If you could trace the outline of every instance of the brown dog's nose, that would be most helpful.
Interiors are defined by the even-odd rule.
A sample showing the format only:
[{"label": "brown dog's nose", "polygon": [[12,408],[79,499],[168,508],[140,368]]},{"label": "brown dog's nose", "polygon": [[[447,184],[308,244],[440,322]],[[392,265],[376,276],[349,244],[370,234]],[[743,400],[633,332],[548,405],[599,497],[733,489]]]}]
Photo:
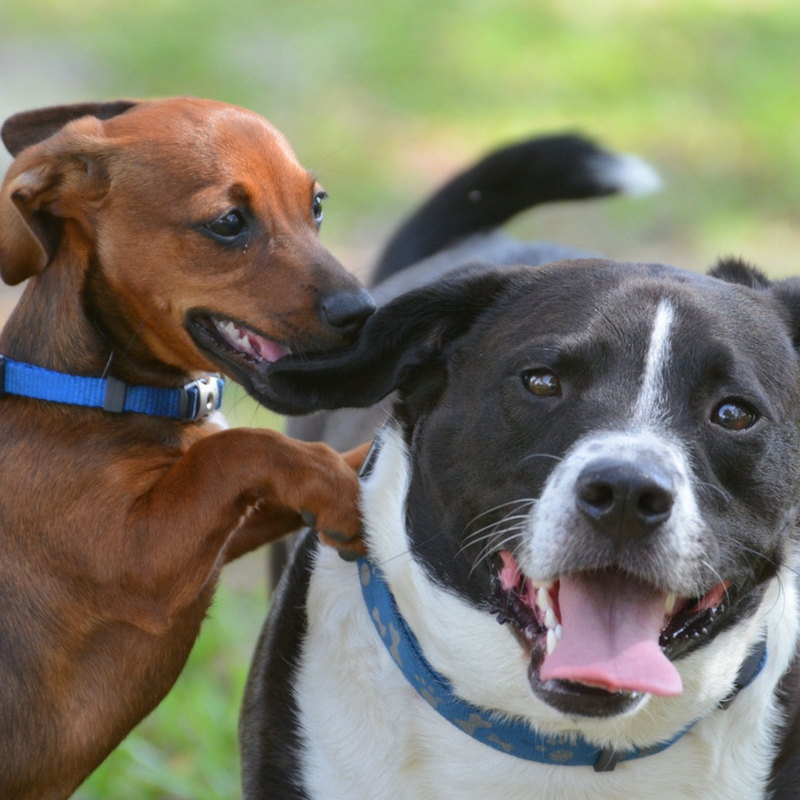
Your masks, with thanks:
[{"label": "brown dog's nose", "polygon": [[635,463],[619,460],[609,459],[596,462],[585,467],[576,481],[576,506],[592,523],[597,530],[620,546],[632,539],[645,537],[669,518],[675,498],[675,489],[671,478],[656,465]]},{"label": "brown dog's nose", "polygon": [[375,301],[367,291],[363,288],[356,292],[338,292],[327,296],[321,303],[322,315],[327,323],[343,333],[354,334],[358,332],[368,318],[376,309]]}]

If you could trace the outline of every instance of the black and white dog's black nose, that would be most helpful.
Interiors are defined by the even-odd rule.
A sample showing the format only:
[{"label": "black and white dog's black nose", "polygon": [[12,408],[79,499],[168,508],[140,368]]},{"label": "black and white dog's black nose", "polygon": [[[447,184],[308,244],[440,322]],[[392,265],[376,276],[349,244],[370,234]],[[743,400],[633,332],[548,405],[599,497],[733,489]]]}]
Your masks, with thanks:
[{"label": "black and white dog's black nose", "polygon": [[672,480],[664,470],[655,465],[614,459],[603,459],[592,463],[585,467],[578,477],[576,484],[576,506],[601,534],[613,540],[617,546],[622,546],[630,540],[645,537],[669,518],[675,499],[675,488]]}]

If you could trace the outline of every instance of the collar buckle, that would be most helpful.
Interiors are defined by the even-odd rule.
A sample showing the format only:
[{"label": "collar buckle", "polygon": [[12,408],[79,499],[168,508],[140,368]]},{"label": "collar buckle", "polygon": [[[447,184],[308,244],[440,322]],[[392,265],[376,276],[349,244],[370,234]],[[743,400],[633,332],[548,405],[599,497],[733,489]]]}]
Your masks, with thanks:
[{"label": "collar buckle", "polygon": [[189,420],[202,420],[214,413],[221,406],[222,389],[224,385],[223,379],[217,375],[210,375],[199,378],[184,385],[180,391],[179,410],[181,418]]},{"label": "collar buckle", "polygon": [[607,772],[614,771],[615,768],[620,759],[620,753],[612,749],[602,749],[596,761],[593,766],[595,772]]}]

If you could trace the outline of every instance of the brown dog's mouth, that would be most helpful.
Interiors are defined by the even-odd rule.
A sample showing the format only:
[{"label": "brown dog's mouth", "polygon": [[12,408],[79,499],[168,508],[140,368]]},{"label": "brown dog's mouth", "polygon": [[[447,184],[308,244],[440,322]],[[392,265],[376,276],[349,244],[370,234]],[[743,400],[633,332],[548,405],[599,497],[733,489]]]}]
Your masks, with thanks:
[{"label": "brown dog's mouth", "polygon": [[247,326],[231,319],[205,313],[194,313],[190,315],[187,327],[194,339],[204,350],[210,351],[228,365],[233,360],[240,366],[250,367],[273,363],[292,352],[288,346],[269,338]]},{"label": "brown dog's mouth", "polygon": [[232,321],[210,318],[223,342],[243,358],[259,363],[265,362],[272,363],[287,355],[291,354],[291,349],[284,345],[269,339],[244,326]]},{"label": "brown dog's mouth", "polygon": [[711,638],[719,628],[719,622],[732,606],[730,581],[721,582],[701,597],[683,598],[656,588],[620,570],[610,569],[564,576],[553,582],[539,585],[524,575],[510,551],[502,551],[494,571],[493,610],[500,623],[508,623],[530,658],[528,677],[535,695],[564,712],[598,717],[616,714],[633,708],[645,694],[668,696],[682,693],[681,678],[672,662],[674,656]]}]

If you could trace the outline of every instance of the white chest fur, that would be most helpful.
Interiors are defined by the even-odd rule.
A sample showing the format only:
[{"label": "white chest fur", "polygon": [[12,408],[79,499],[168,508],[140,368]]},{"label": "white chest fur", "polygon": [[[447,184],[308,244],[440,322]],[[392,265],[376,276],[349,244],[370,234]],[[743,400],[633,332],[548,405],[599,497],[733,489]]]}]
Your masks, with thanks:
[{"label": "white chest fur", "polygon": [[[656,701],[617,725],[577,725],[584,733],[623,742],[644,738],[663,724],[683,727],[697,708],[713,707],[716,701],[707,689],[719,675],[735,674],[741,649],[736,640],[750,640],[765,628],[769,634],[769,660],[766,668],[726,711],[711,711],[685,736],[661,754],[619,764],[614,772],[597,774],[589,767],[541,765],[505,755],[477,742],[442,718],[406,681],[379,639],[362,599],[355,566],[341,561],[334,552],[322,547],[311,581],[308,602],[309,626],[296,686],[304,742],[303,773],[306,788],[313,800],[450,800],[490,799],[507,800],[630,800],[651,797],[661,800],[754,800],[762,798],[773,754],[771,741],[779,718],[773,699],[773,688],[790,662],[797,634],[797,594],[789,573],[776,580],[747,629],[723,634],[699,658],[692,656],[681,665],[685,688],[684,697],[671,712]],[[506,669],[518,646],[494,620],[429,582],[409,557],[401,519],[404,491],[381,497],[381,471],[394,471],[390,485],[405,487],[403,445],[387,441],[365,495],[367,529],[382,531],[372,548],[388,575],[399,605],[434,667],[447,676],[461,695],[472,703],[509,710],[539,721],[543,730],[575,730],[576,722],[558,718],[526,693],[523,668]],[[714,657],[721,662],[718,671],[707,662]]]}]

